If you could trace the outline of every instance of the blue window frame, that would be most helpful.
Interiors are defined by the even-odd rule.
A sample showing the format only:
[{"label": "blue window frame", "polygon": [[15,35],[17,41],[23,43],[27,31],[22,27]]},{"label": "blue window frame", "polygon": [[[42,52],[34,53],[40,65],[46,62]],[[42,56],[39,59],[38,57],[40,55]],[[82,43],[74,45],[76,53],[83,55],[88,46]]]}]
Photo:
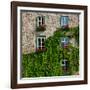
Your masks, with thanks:
[{"label": "blue window frame", "polygon": [[67,16],[61,16],[60,21],[61,27],[67,27],[69,22],[69,17]]},{"label": "blue window frame", "polygon": [[69,38],[67,37],[62,37],[61,40],[61,46],[63,47],[67,47],[69,42]]}]

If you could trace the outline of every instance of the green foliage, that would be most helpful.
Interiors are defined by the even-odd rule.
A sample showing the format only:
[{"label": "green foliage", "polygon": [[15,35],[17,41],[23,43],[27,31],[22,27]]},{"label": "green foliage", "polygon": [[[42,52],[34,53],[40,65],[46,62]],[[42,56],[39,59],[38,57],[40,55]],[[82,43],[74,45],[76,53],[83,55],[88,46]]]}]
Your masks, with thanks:
[{"label": "green foliage", "polygon": [[73,29],[71,30],[75,33],[73,34],[78,44],[79,44],[79,27],[80,26],[74,28],[74,32]]},{"label": "green foliage", "polygon": [[[72,44],[69,44],[68,48],[64,49],[61,47],[60,42],[60,38],[64,36],[66,36],[66,32],[66,31],[64,31],[58,28],[57,31],[55,31],[53,36],[52,36],[47,39],[46,39],[45,43],[45,47],[48,49],[46,51],[41,53],[38,53],[34,52],[36,53],[24,54],[22,56],[22,77],[37,77],[52,76],[57,76],[72,75],[79,71],[79,48],[77,47],[73,47]],[[67,59],[69,62],[69,64],[68,71],[66,72],[62,70],[61,62],[63,59],[63,58]],[[67,31],[67,32],[68,32],[72,31],[71,32],[76,30],[78,29],[73,28],[71,31],[71,29]],[[77,31],[73,33],[76,35],[78,35]],[[75,37],[77,36],[74,37],[78,40],[78,37],[80,36]]]},{"label": "green foliage", "polygon": [[43,24],[42,26],[36,27],[36,31],[45,31],[46,29],[46,28]]}]

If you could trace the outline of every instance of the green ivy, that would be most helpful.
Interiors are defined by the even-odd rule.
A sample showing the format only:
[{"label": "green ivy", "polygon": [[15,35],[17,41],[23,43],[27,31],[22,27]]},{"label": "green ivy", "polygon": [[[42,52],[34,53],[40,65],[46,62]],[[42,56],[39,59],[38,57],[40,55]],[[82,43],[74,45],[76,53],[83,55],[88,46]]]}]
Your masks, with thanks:
[{"label": "green ivy", "polygon": [[[78,32],[79,32],[79,28],[77,27],[75,28],[73,28],[67,31],[65,30],[61,30],[63,29],[59,28],[55,31],[53,36],[51,36],[47,39],[46,39],[45,43],[45,47],[48,49],[46,51],[41,53],[38,53],[34,52],[36,53],[24,54],[22,56],[22,77],[38,77],[53,76],[57,76],[72,75],[76,73],[77,72],[79,72],[79,48],[77,47],[73,47],[72,44],[69,44],[68,48],[67,49],[63,49],[60,45],[60,38],[66,36],[66,32],[73,32],[73,37],[77,40],[75,41],[79,42],[79,36]],[[69,65],[68,69],[69,68],[67,72],[66,72],[62,70],[61,61],[63,60],[63,56],[69,61]],[[75,31],[76,29],[77,31]]]}]

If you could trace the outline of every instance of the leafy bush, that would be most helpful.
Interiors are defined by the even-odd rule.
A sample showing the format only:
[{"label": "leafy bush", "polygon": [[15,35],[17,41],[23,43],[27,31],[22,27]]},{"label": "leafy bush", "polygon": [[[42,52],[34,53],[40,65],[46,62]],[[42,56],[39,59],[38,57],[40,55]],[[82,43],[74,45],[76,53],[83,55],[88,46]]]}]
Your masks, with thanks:
[{"label": "leafy bush", "polygon": [[[66,32],[61,30],[61,29],[58,28],[57,31],[55,31],[53,36],[51,36],[47,39],[46,39],[45,43],[45,47],[48,49],[44,52],[38,53],[34,52],[36,53],[24,54],[22,56],[22,77],[38,77],[53,76],[57,76],[72,75],[79,71],[79,48],[75,47],[73,47],[71,43],[70,45],[69,43],[68,48],[65,49],[60,46],[61,42],[60,44],[60,39],[62,36],[66,36],[65,34]],[[63,71],[61,64],[61,63],[64,58],[68,60],[69,61],[69,65],[68,70],[67,72]],[[73,32],[74,30],[74,29],[77,30],[74,27]],[[70,32],[69,30],[68,32]]]}]

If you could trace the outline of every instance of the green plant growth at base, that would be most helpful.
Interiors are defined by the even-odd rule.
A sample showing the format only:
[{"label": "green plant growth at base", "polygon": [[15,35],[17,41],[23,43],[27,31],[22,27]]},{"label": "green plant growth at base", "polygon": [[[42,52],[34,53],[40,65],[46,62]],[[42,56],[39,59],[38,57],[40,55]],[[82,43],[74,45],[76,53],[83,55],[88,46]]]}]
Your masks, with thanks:
[{"label": "green plant growth at base", "polygon": [[[28,54],[23,54],[22,57],[22,77],[41,77],[54,76],[58,76],[73,75],[78,72],[79,72],[79,48],[77,47],[73,47],[72,44],[69,44],[67,49],[66,47],[65,49],[60,46],[60,39],[62,36],[66,36],[65,31],[63,31],[59,29],[58,30],[54,32],[53,36],[50,37],[46,39],[45,44],[45,46],[47,50],[44,52],[38,53],[40,52],[36,53],[36,52]],[[68,70],[66,71],[63,70],[61,64],[61,63],[64,57],[66,59],[70,62],[69,63]],[[73,30],[77,28],[77,27],[73,29],[69,31],[69,30],[66,32],[75,31]],[[78,36],[79,37],[78,35],[76,39],[78,40]],[[79,32],[79,29],[78,30]]]}]

